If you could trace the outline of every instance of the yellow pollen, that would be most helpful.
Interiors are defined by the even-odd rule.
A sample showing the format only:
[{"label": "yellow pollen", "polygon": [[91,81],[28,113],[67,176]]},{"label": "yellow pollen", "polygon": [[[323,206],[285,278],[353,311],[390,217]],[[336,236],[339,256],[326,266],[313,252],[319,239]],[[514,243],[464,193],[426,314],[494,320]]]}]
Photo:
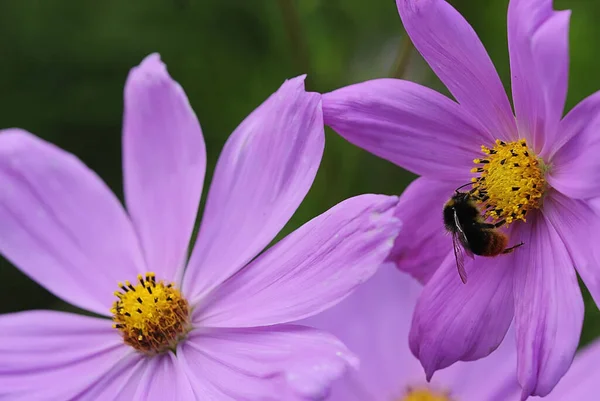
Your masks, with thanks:
[{"label": "yellow pollen", "polygon": [[409,388],[407,392],[399,401],[452,401],[448,393],[438,392],[434,392],[428,389],[415,389]]},{"label": "yellow pollen", "polygon": [[123,336],[124,342],[142,353],[154,354],[175,349],[176,344],[185,337],[190,328],[188,303],[182,296],[179,290],[171,284],[165,284],[161,281],[156,282],[155,273],[148,273],[144,276],[138,275],[138,284],[134,285],[128,281],[124,283],[118,283],[120,290],[113,293],[118,299],[111,310],[114,322],[113,327],[119,330]]},{"label": "yellow pollen", "polygon": [[473,163],[480,165],[470,171],[481,175],[472,179],[473,183],[472,194],[483,209],[484,216],[495,222],[504,221],[507,225],[517,220],[524,220],[527,212],[540,207],[546,186],[544,175],[545,167],[542,161],[529,149],[525,140],[521,140],[507,143],[496,139],[494,148],[480,147],[487,156],[482,159],[475,159]]}]

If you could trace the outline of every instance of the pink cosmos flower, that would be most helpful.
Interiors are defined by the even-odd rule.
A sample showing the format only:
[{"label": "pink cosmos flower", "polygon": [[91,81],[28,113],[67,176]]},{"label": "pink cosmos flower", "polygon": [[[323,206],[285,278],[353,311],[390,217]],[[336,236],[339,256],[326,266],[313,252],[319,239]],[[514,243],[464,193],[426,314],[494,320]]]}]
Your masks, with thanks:
[{"label": "pink cosmos flower", "polygon": [[519,390],[516,375],[516,347],[513,341],[505,341],[490,357],[474,362],[461,362],[442,370],[428,383],[419,362],[411,353],[407,343],[412,314],[422,287],[411,277],[396,270],[392,265],[388,264],[380,268],[373,277],[342,302],[322,313],[301,322],[334,334],[346,344],[360,359],[359,370],[350,370],[332,385],[329,401],[514,401],[516,397],[508,397]]},{"label": "pink cosmos flower", "polygon": [[132,70],[126,83],[123,145],[126,212],[101,179],[74,156],[22,130],[12,129],[0,132],[0,251],[26,274],[66,301],[101,316],[93,317],[50,311],[30,311],[0,316],[0,397],[15,400],[291,400],[320,396],[330,382],[356,360],[338,340],[324,332],[286,322],[310,316],[338,302],[372,274],[389,251],[399,227],[391,217],[397,198],[367,194],[347,200],[304,225],[267,251],[257,256],[289,220],[313,182],[324,148],[324,136],[319,94],[304,92],[302,76],[288,81],[242,122],[227,141],[217,165],[197,240],[188,261],[187,252],[201,194],[206,161],[202,131],[181,87],[171,79],[156,53]]},{"label": "pink cosmos flower", "polygon": [[[421,176],[403,194],[396,213],[405,223],[392,256],[400,268],[411,273],[424,282],[429,280],[416,306],[409,344],[431,378],[434,372],[461,360],[475,360],[486,356],[499,346],[514,316],[518,350],[518,379],[523,388],[522,397],[548,394],[569,367],[579,341],[584,308],[575,267],[596,301],[600,303],[600,267],[590,250],[596,247],[600,220],[591,208],[589,199],[600,195],[600,143],[599,139],[600,92],[588,97],[562,118],[567,88],[569,11],[553,11],[551,0],[511,0],[508,12],[508,39],[515,115],[492,62],[472,27],[444,0],[396,0],[402,21],[417,49],[453,95],[456,102],[428,88],[404,80],[380,79],[346,87],[323,96],[324,121],[349,141]],[[508,246],[525,243],[512,253],[491,258],[478,256],[466,260],[467,284],[460,282],[450,237],[443,227],[442,208],[459,186],[466,185],[488,223],[497,223],[508,236]]]},{"label": "pink cosmos flower", "polygon": [[[329,401],[511,401],[518,400],[520,391],[516,377],[516,346],[513,336],[508,337],[493,354],[486,358],[472,362],[460,362],[437,373],[431,382],[427,382],[419,362],[411,353],[407,345],[412,313],[422,287],[413,279],[396,271],[390,265],[380,268],[375,275],[341,303],[313,317],[305,319],[302,323],[327,331],[335,335],[357,354],[361,362],[358,370],[351,370],[333,384]],[[544,401],[598,401],[597,383],[600,378],[600,340],[596,340],[577,354],[570,369]]]}]

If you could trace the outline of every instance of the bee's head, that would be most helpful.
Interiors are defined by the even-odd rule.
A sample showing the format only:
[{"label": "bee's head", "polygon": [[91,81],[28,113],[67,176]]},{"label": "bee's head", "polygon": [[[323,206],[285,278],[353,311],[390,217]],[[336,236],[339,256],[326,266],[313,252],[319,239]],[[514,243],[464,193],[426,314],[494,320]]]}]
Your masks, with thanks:
[{"label": "bee's head", "polygon": [[471,197],[471,195],[467,192],[461,192],[457,190],[456,190],[454,195],[453,197],[454,201],[458,203],[462,203],[470,201]]}]

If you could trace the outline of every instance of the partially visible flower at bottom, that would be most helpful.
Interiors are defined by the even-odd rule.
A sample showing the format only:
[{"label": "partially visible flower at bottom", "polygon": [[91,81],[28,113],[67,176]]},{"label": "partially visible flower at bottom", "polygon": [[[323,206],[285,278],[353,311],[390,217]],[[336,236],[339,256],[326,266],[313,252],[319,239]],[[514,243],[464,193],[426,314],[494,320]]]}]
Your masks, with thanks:
[{"label": "partially visible flower at bottom", "polygon": [[0,400],[201,400],[205,401],[290,400],[322,397],[330,382],[357,361],[342,343],[327,333],[287,323],[310,316],[340,301],[375,272],[390,250],[399,227],[392,215],[398,198],[368,194],[345,201],[304,225],[259,256],[293,214],[311,186],[323,153],[324,139],[320,95],[304,91],[303,76],[288,81],[244,121],[228,139],[217,164],[196,243],[188,261],[187,254],[202,189],[206,161],[205,148],[200,126],[181,87],[171,79],[158,55],[151,55],[130,73],[126,86],[123,137],[124,181],[127,212],[103,182],[76,157],[24,131],[15,129],[0,132],[0,252],[23,272],[61,298],[100,317],[50,311],[28,311],[0,316]]},{"label": "partially visible flower at bottom", "polygon": [[[559,401],[598,401],[598,385],[600,382],[600,339],[596,339],[594,342],[586,346],[577,353],[570,368],[553,390],[547,397],[531,397],[530,400]],[[517,393],[512,399],[519,399]]]},{"label": "partially visible flower at bottom", "polygon": [[[429,383],[419,362],[412,354],[407,343],[413,311],[422,288],[413,278],[396,270],[394,266],[387,264],[380,268],[372,278],[346,299],[334,307],[300,322],[305,325],[330,332],[344,342],[360,359],[359,370],[352,370],[333,384],[328,401],[514,401],[520,399],[521,391],[517,381],[517,354],[514,329],[509,330],[505,339],[496,351],[486,358],[471,362],[460,362],[438,371]],[[600,376],[600,338],[577,353],[570,369],[549,396],[531,398],[547,401],[597,401]]]},{"label": "partially visible flower at bottom", "polygon": [[516,348],[513,330],[509,331],[505,340],[495,352],[486,358],[472,362],[458,362],[450,367],[440,370],[429,383],[419,362],[412,354],[407,344],[413,311],[422,287],[415,279],[399,271],[390,264],[386,264],[366,283],[346,299],[334,307],[301,322],[336,335],[341,340],[360,358],[360,368],[356,371],[351,371],[333,384],[329,401],[515,401],[521,391],[516,378]]}]

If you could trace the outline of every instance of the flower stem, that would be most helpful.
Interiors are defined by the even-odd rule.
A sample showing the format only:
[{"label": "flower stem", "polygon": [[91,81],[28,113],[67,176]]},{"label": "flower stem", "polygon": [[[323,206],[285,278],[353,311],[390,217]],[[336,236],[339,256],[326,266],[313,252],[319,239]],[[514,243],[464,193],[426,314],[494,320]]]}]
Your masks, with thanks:
[{"label": "flower stem", "polygon": [[294,62],[301,73],[305,73],[308,74],[306,81],[305,81],[307,89],[311,86],[310,81],[311,77],[310,60],[308,49],[304,36],[302,26],[296,5],[294,0],[277,0],[284,24],[285,29],[291,46],[294,59]]},{"label": "flower stem", "polygon": [[404,76],[412,55],[413,46],[409,36],[405,33],[401,40],[401,42],[398,50],[398,54],[394,62],[394,65],[390,74],[391,77],[400,79]]}]

